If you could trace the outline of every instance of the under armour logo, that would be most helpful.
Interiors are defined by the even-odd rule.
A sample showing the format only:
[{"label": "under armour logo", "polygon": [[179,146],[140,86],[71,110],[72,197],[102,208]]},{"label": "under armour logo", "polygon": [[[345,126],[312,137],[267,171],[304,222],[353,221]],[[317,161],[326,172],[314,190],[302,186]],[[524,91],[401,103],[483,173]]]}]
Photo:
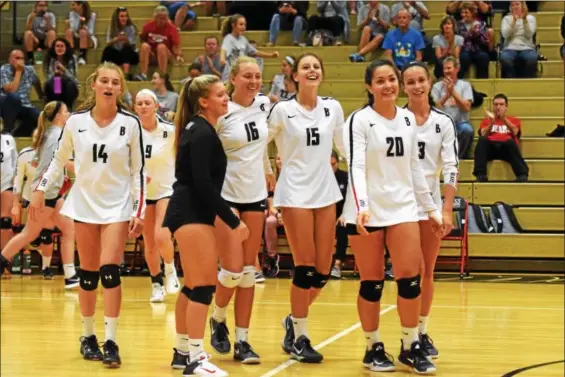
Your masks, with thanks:
[{"label": "under armour logo", "polygon": [[105,275],[105,277],[104,275],[105,279],[110,280],[112,280],[112,276],[110,275]]},{"label": "under armour logo", "polygon": [[377,290],[382,289],[382,285],[376,285],[375,288]]},{"label": "under armour logo", "polygon": [[84,281],[84,283],[88,285],[92,285],[92,282],[90,281]]},{"label": "under armour logo", "polygon": [[307,272],[307,274],[306,275],[310,277],[314,276],[313,275],[313,272]]},{"label": "under armour logo", "polygon": [[328,283],[327,282],[327,280],[323,280],[319,283],[324,284]]},{"label": "under armour logo", "polygon": [[411,288],[413,286],[417,286],[418,285],[418,281],[412,281],[410,284]]}]

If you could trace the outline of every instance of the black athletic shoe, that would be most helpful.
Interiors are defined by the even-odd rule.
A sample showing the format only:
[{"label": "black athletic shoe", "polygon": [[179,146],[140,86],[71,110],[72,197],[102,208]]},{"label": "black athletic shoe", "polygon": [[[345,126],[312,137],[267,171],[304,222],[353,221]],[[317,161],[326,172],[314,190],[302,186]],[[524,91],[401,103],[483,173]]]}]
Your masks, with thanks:
[{"label": "black athletic shoe", "polygon": [[71,289],[76,287],[80,285],[80,279],[76,273],[75,275],[68,279],[65,279],[65,289]]},{"label": "black athletic shoe", "polygon": [[5,257],[0,254],[0,274],[4,273],[4,271],[10,272],[9,271],[10,263]]},{"label": "black athletic shoe", "polygon": [[277,253],[273,256],[268,256],[270,255],[265,256],[263,266],[263,272],[265,276],[271,277],[275,277],[278,275],[279,271],[279,265],[280,257]]},{"label": "black athletic shoe", "polygon": [[103,359],[103,364],[110,368],[118,368],[121,364],[121,360],[119,354],[119,349],[116,343],[111,340],[107,340],[103,345],[104,356]]},{"label": "black athletic shoe", "polygon": [[46,268],[42,270],[43,279],[46,280],[53,280],[54,278],[54,276],[50,268]]},{"label": "black athletic shoe", "polygon": [[92,335],[88,337],[81,337],[80,340],[81,343],[80,348],[80,352],[84,359],[86,360],[99,361],[103,359],[103,355],[99,347],[98,342],[96,335]]},{"label": "black athletic shoe", "polygon": [[429,335],[427,334],[420,334],[419,336],[422,349],[429,355],[431,359],[435,359],[439,358],[439,352],[435,346],[434,345],[433,341]]},{"label": "black athletic shoe", "polygon": [[316,351],[311,345],[311,341],[305,335],[301,335],[294,343],[292,352],[290,354],[291,358],[299,361],[305,363],[320,363],[323,359],[323,355]]},{"label": "black athletic shoe", "polygon": [[173,358],[171,363],[171,367],[174,369],[184,369],[189,363],[189,356],[188,352],[187,354],[182,353],[175,348],[173,348],[174,354],[173,353]]},{"label": "black athletic shoe", "polygon": [[254,351],[248,342],[244,341],[234,342],[234,360],[239,361],[243,364],[260,364],[260,356],[256,353]]},{"label": "black athletic shoe", "polygon": [[367,349],[364,357],[363,362],[364,367],[368,368],[372,371],[377,372],[384,372],[395,371],[395,366],[392,359],[391,355],[385,352],[384,344],[381,342],[373,344],[371,351]]},{"label": "black athletic shoe", "polygon": [[217,352],[221,354],[225,354],[229,353],[231,349],[231,345],[228,337],[229,333],[228,329],[225,322],[217,322],[212,316],[209,321],[210,326],[211,330],[211,345]]},{"label": "black athletic shoe", "polygon": [[295,339],[295,337],[292,319],[290,313],[288,316],[283,319],[282,324],[285,331],[285,335],[283,339],[282,346],[283,349],[285,353],[289,354],[292,352]]},{"label": "black athletic shoe", "polygon": [[413,342],[411,346],[410,350],[404,350],[401,343],[401,349],[400,353],[398,357],[398,362],[404,365],[409,368],[413,371],[418,374],[431,374],[436,372],[436,367],[432,362],[428,360],[428,356],[426,352],[422,349],[419,342]]}]

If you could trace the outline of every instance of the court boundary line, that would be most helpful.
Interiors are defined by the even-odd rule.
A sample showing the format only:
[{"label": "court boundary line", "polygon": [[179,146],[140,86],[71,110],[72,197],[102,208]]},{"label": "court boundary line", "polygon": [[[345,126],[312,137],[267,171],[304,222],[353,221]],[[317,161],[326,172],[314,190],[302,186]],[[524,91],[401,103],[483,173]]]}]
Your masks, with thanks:
[{"label": "court boundary line", "polygon": [[[338,340],[361,327],[361,323],[359,321],[353,325],[326,339],[318,344],[314,348],[315,350],[319,350],[334,342]],[[276,367],[261,375],[260,377],[272,377],[293,365],[299,361],[292,359],[284,362],[280,364]],[[383,315],[395,309],[397,305],[392,305],[380,311],[380,315]]]}]

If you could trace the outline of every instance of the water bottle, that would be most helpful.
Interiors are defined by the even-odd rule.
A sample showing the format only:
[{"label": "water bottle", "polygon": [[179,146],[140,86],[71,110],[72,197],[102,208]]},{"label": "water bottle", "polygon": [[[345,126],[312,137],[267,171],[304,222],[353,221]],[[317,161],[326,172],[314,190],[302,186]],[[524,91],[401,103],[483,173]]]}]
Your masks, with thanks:
[{"label": "water bottle", "polygon": [[31,269],[31,254],[29,250],[25,250],[24,252],[23,261],[23,265],[22,274],[31,274],[32,270]]},{"label": "water bottle", "polygon": [[17,274],[21,273],[21,264],[22,262],[21,257],[21,253],[19,252],[14,256],[12,264],[12,270],[11,268],[12,273]]},{"label": "water bottle", "polygon": [[40,48],[38,48],[34,53],[34,60],[36,65],[42,65],[43,63],[43,56],[44,58],[43,50]]},{"label": "water bottle", "polygon": [[61,93],[62,95],[62,78],[59,76],[54,76],[53,81],[54,79],[54,94],[60,95]]}]

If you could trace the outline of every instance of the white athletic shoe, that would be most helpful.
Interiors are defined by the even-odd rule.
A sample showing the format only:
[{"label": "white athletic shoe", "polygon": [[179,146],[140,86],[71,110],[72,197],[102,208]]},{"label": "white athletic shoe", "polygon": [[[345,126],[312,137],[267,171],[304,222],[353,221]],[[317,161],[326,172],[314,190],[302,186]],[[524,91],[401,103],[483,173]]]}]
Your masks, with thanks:
[{"label": "white athletic shoe", "polygon": [[204,352],[202,352],[197,356],[195,360],[190,362],[185,368],[183,372],[184,377],[192,376],[211,377],[227,377],[228,373],[220,369],[216,366],[209,362],[210,356]]},{"label": "white athletic shoe", "polygon": [[176,271],[173,271],[173,272],[166,274],[166,290],[168,294],[175,294],[179,292],[180,288],[180,284],[178,278],[176,274]]},{"label": "white athletic shoe", "polygon": [[165,297],[166,293],[164,287],[161,285],[157,283],[153,283],[152,286],[152,295],[150,299],[151,304],[152,303],[161,303],[165,301]]}]

